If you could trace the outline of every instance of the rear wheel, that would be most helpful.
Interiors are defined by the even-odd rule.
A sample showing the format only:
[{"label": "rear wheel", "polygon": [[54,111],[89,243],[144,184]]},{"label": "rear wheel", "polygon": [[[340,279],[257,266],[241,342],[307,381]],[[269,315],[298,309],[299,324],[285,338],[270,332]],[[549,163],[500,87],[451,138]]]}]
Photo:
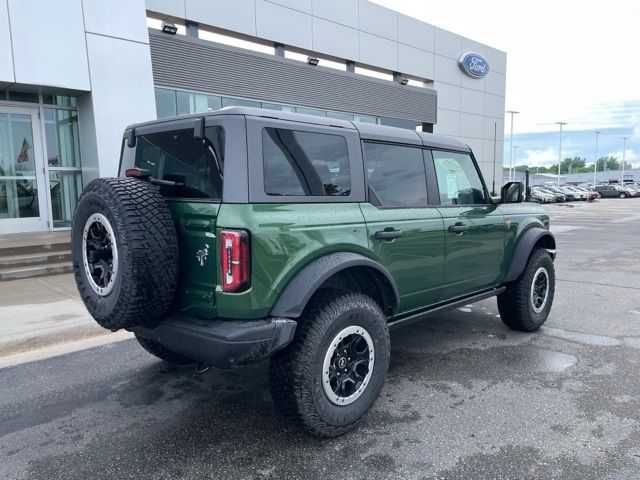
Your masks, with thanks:
[{"label": "rear wheel", "polygon": [[505,291],[498,296],[498,308],[503,322],[512,329],[521,331],[530,332],[538,330],[545,322],[549,314],[553,302],[555,287],[555,277],[553,261],[546,249],[538,248],[533,251],[523,272],[517,280],[508,284]]},{"label": "rear wheel", "polygon": [[387,373],[390,354],[390,347],[387,324],[379,305],[368,296],[358,293],[333,293],[320,293],[311,302],[300,321],[294,340],[291,345],[271,359],[270,372],[270,388],[275,405],[288,417],[303,427],[308,433],[323,437],[334,437],[349,431],[359,423],[378,397]]}]

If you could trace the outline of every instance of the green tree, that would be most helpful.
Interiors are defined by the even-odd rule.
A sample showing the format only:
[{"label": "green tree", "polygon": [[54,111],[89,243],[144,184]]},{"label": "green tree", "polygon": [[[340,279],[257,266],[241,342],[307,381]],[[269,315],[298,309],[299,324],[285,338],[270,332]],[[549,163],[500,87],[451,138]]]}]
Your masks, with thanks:
[{"label": "green tree", "polygon": [[610,170],[618,170],[621,168],[621,164],[615,156],[607,155],[609,156],[604,156],[600,157],[597,161],[597,171]]},{"label": "green tree", "polygon": [[586,164],[586,160],[577,156],[572,157],[568,157],[564,159],[561,163],[561,173],[578,173],[582,169],[584,169]]}]

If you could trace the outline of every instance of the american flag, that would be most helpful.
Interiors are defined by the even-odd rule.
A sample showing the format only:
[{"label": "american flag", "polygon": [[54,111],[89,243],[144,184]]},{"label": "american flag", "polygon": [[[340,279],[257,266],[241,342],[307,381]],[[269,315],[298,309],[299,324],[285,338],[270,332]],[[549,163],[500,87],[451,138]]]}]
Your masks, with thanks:
[{"label": "american flag", "polygon": [[33,147],[27,142],[26,137],[23,141],[21,149],[19,154],[17,158],[17,162],[15,163],[24,163],[29,161],[29,150]]}]

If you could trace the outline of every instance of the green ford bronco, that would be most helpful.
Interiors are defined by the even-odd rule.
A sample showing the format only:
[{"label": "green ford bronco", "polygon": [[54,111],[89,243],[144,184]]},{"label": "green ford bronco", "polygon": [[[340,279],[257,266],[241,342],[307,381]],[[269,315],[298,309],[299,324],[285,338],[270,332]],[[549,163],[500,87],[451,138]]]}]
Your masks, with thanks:
[{"label": "green ford bronco", "polygon": [[130,330],[145,350],[169,363],[222,367],[244,365],[270,358],[270,386],[274,404],[311,434],[336,437],[357,425],[378,397],[388,369],[390,354],[389,330],[474,301],[496,296],[502,321],[511,328],[532,333],[545,322],[553,302],[555,242],[546,213],[536,204],[523,202],[523,184],[513,182],[503,186],[499,200],[490,196],[472,152],[467,146],[451,138],[390,127],[260,109],[230,108],[209,114],[154,121],[127,128],[123,139],[119,178],[100,178],[86,185],[75,212],[72,233],[73,266],[79,291],[90,313],[104,328]]}]

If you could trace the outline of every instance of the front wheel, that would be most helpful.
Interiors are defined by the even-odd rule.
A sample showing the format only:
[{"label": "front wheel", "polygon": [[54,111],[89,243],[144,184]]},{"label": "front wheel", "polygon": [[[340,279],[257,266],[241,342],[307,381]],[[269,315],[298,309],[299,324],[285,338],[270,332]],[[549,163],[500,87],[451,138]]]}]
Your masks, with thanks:
[{"label": "front wheel", "polygon": [[626,194],[623,192],[619,194],[619,198],[623,199],[626,198]]},{"label": "front wheel", "polygon": [[276,407],[310,434],[322,437],[334,437],[349,431],[357,425],[375,402],[384,383],[389,364],[390,346],[387,324],[379,305],[369,297],[360,293],[320,293],[315,297],[301,318],[292,344],[270,360],[270,389]]},{"label": "front wheel", "polygon": [[508,284],[505,291],[497,297],[499,311],[503,322],[509,327],[515,330],[530,332],[538,330],[545,322],[549,314],[553,301],[555,289],[555,275],[553,262],[549,253],[545,249],[539,248],[533,251],[523,272],[518,279]]}]

